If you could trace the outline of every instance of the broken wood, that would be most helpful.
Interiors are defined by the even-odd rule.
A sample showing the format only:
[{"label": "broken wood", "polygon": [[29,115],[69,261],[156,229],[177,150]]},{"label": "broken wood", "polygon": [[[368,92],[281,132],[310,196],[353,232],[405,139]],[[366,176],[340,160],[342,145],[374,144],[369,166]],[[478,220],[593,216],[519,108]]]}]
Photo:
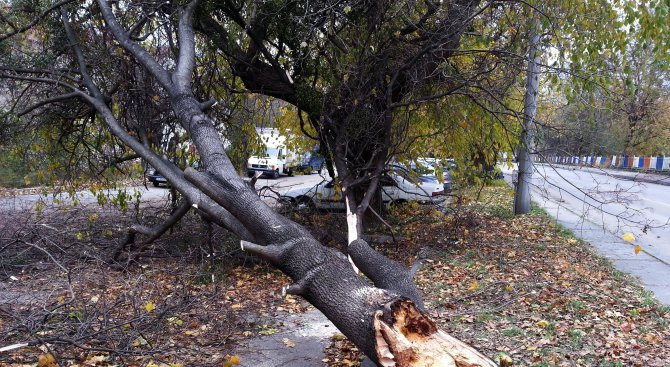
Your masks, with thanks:
[{"label": "broken wood", "polygon": [[382,309],[375,312],[373,324],[375,332],[377,357],[381,367],[496,367],[495,363],[470,346],[439,329],[435,323],[408,299],[402,298],[389,303]]}]

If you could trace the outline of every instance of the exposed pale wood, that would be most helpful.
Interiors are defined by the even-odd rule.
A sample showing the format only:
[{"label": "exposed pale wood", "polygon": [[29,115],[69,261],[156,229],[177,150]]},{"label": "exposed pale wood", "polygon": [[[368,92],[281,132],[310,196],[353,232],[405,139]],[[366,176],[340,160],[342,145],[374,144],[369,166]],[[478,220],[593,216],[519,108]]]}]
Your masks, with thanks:
[{"label": "exposed pale wood", "polygon": [[386,312],[378,310],[375,314],[373,324],[375,331],[377,357],[382,367],[496,367],[495,363],[470,346],[439,329],[431,319],[422,312],[410,301],[406,299],[401,299],[392,302],[385,307]]}]

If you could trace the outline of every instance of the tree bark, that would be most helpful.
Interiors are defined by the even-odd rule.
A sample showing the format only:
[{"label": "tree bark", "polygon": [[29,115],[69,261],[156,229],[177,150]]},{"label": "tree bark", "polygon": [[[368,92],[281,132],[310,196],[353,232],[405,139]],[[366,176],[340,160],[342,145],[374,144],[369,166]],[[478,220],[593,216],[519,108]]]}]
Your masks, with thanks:
[{"label": "tree bark", "polygon": [[515,193],[514,214],[525,214],[530,212],[531,208],[531,189],[534,166],[533,159],[534,149],[534,124],[537,108],[537,99],[539,83],[539,70],[540,54],[539,50],[540,36],[539,32],[540,22],[538,16],[534,13],[529,34],[528,66],[524,107],[524,114],[522,122],[522,129],[518,155],[518,180]]},{"label": "tree bark", "polygon": [[201,211],[218,224],[230,229],[242,238],[242,249],[263,258],[289,276],[294,282],[284,289],[288,293],[300,295],[317,308],[374,362],[384,366],[412,367],[425,366],[495,366],[490,360],[438,329],[433,321],[421,311],[423,307],[421,296],[413,282],[411,272],[399,264],[378,253],[361,240],[352,241],[348,248],[351,260],[372,283],[357,274],[342,253],[322,245],[304,228],[279,214],[263,202],[249,184],[239,177],[225,152],[222,141],[212,119],[202,111],[206,108],[192,93],[191,86],[195,54],[195,45],[191,19],[198,0],[191,3],[181,12],[178,32],[181,50],[174,70],[171,74],[159,64],[140,46],[129,38],[128,32],[120,27],[107,0],[98,0],[102,15],[109,29],[121,46],[155,77],[167,92],[175,115],[198,149],[206,171],[200,172],[188,168],[183,172],[172,164],[163,160],[121,127],[88,73],[85,60],[65,17],[64,23],[85,82],[87,92],[73,88],[77,95],[98,111],[112,132],[162,173],[187,201],[174,218],[186,212],[189,204]]}]

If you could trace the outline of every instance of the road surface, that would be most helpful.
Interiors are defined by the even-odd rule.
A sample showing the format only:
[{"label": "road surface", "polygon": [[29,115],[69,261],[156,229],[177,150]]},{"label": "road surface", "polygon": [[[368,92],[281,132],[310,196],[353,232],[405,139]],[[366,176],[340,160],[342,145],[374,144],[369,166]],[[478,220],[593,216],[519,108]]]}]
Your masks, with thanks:
[{"label": "road surface", "polygon": [[560,203],[563,208],[582,213],[584,218],[599,225],[620,237],[625,233],[632,233],[635,237],[635,244],[640,244],[644,250],[670,264],[670,186],[633,180],[642,177],[631,176],[627,180],[617,176],[608,175],[609,171],[558,167],[542,164],[537,166],[537,174],[534,178],[535,192]]},{"label": "road surface", "polygon": [[[38,201],[46,206],[55,205],[72,205],[76,202],[77,206],[97,205],[98,201],[97,197],[88,190],[83,190],[76,193],[74,198],[67,193],[55,195],[51,194],[45,195],[35,194],[0,197],[0,211],[8,212],[14,210],[35,208]],[[285,192],[290,188],[305,186],[312,187],[326,178],[317,174],[310,175],[296,175],[292,177],[282,176],[277,179],[270,179],[262,177],[258,179],[256,186],[264,200],[270,204],[274,203],[277,196]],[[167,200],[170,190],[162,186],[157,188],[150,185],[146,186],[133,186],[124,188],[126,195],[133,197],[139,194],[142,202],[147,202],[163,200]],[[115,197],[119,194],[119,190],[106,190],[106,194],[110,197]]]},{"label": "road surface", "polygon": [[[655,292],[658,299],[670,305],[670,184],[664,176],[586,168],[554,166],[538,163],[533,177],[532,200],[580,237],[594,245],[599,251],[612,260],[619,269],[640,277],[644,285]],[[622,238],[625,233],[632,233],[635,237],[633,244],[626,243]],[[634,245],[642,246],[642,252],[635,256]],[[515,168],[502,168],[509,176]]]}]

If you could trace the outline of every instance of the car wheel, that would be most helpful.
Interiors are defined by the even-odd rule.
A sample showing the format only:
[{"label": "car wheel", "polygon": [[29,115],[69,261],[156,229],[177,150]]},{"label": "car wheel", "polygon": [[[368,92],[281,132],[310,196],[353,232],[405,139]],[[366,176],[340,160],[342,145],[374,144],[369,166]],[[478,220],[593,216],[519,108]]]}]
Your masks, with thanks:
[{"label": "car wheel", "polygon": [[159,187],[160,183],[159,185],[159,182],[153,181],[152,183],[154,187]]},{"label": "car wheel", "polygon": [[272,178],[275,179],[279,178],[279,172],[280,171],[276,170],[272,172]]},{"label": "car wheel", "polygon": [[289,177],[292,177],[294,175],[293,170],[294,169],[288,169],[286,172]]},{"label": "car wheel", "polygon": [[408,203],[407,202],[407,201],[403,199],[399,199],[391,202],[390,206],[393,207],[400,207]]}]

